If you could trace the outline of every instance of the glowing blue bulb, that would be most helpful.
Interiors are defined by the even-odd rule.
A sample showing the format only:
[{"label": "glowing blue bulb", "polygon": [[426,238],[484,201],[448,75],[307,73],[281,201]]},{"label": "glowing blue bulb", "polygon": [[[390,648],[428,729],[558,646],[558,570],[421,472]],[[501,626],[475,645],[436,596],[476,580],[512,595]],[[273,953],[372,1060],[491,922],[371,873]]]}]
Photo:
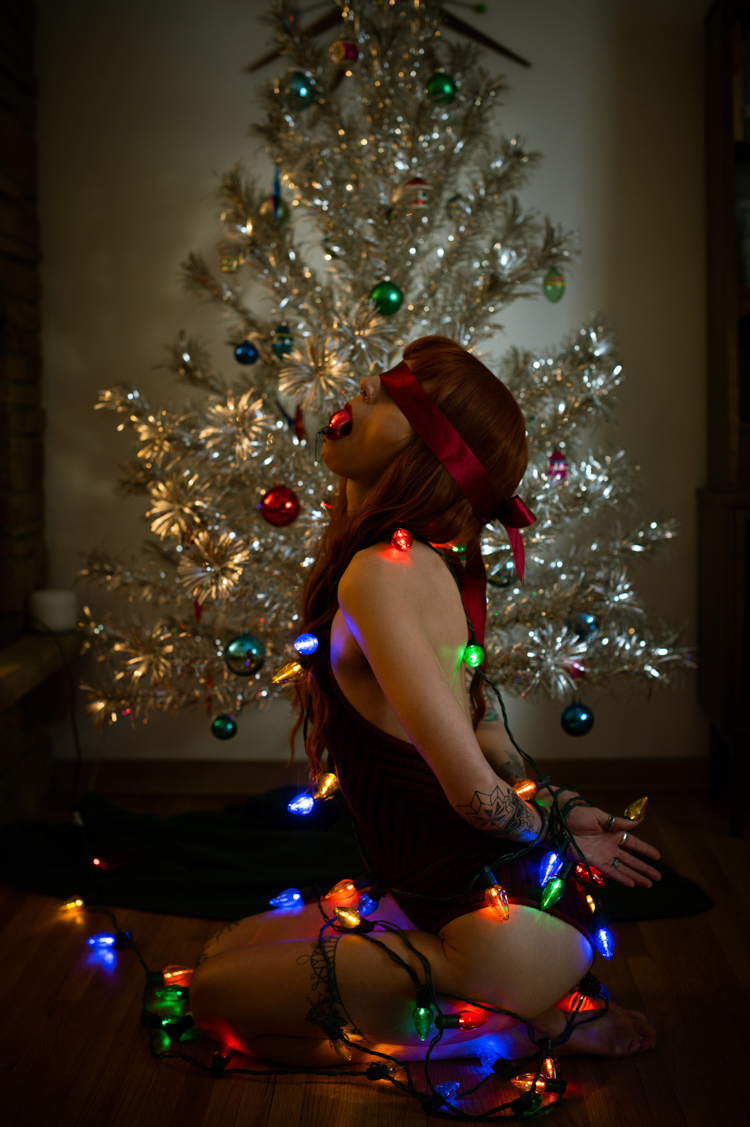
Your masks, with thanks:
[{"label": "glowing blue bulb", "polygon": [[368,916],[375,912],[378,906],[378,901],[371,898],[368,894],[364,893],[359,899],[357,910],[361,916]]},{"label": "glowing blue bulb", "polygon": [[293,814],[304,815],[308,814],[312,811],[314,804],[314,798],[305,791],[290,802],[287,807],[288,811]]},{"label": "glowing blue bulb", "polygon": [[303,633],[296,638],[293,644],[294,649],[300,654],[305,656],[313,654],[317,650],[319,643],[316,636],[310,633]]},{"label": "glowing blue bulb", "polygon": [[610,930],[604,926],[600,926],[595,933],[594,940],[598,952],[606,959],[611,959],[614,953],[614,938]]},{"label": "glowing blue bulb", "polygon": [[561,868],[563,863],[562,858],[554,852],[548,852],[543,858],[540,865],[540,883],[543,887],[548,880],[552,879],[557,875]]},{"label": "glowing blue bulb", "polygon": [[446,1101],[450,1102],[455,1099],[460,1087],[459,1082],[452,1081],[441,1084],[435,1086],[435,1091],[443,1097]]},{"label": "glowing blue bulb", "polygon": [[270,907],[279,908],[288,908],[302,905],[302,897],[300,891],[294,888],[288,888],[269,900]]},{"label": "glowing blue bulb", "polygon": [[116,942],[116,937],[113,933],[107,932],[101,932],[89,937],[86,941],[88,946],[99,948],[113,948]]}]

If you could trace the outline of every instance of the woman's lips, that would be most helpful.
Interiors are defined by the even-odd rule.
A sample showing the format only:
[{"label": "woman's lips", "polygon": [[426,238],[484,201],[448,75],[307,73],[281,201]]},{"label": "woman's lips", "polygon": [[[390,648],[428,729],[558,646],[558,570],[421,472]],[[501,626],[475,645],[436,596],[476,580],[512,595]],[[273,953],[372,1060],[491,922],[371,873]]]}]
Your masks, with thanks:
[{"label": "woman's lips", "polygon": [[329,421],[328,425],[322,429],[321,433],[328,438],[339,439],[351,433],[352,427],[352,417],[349,402],[344,407],[334,412]]}]

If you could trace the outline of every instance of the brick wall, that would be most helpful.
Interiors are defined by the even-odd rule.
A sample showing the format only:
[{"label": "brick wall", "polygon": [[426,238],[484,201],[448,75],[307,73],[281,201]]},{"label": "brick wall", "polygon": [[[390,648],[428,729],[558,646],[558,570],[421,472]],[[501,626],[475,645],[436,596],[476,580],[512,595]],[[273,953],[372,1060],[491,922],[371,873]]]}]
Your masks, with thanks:
[{"label": "brick wall", "polygon": [[43,414],[40,404],[39,273],[35,136],[36,88],[33,69],[34,7],[30,0],[4,0],[0,6],[0,647],[21,633],[25,597],[29,591],[45,583],[45,556],[43,534]]}]

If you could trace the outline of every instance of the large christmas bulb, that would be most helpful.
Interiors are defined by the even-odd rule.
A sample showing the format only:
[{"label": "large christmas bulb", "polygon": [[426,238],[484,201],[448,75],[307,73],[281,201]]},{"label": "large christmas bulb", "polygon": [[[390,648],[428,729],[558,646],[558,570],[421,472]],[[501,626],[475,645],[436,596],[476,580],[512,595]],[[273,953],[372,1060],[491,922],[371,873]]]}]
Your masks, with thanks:
[{"label": "large christmas bulb", "polygon": [[401,528],[397,528],[392,535],[391,540],[391,545],[395,548],[403,552],[408,552],[411,548],[413,544],[413,539],[411,534],[408,530]]},{"label": "large christmas bulb", "polygon": [[480,645],[473,643],[466,646],[463,655],[463,662],[470,668],[476,668],[481,665],[484,659],[484,651]]},{"label": "large christmas bulb", "polygon": [[307,672],[304,666],[299,661],[289,661],[282,666],[277,672],[273,674],[271,680],[274,685],[285,685],[298,683],[306,678]]},{"label": "large christmas bulb", "polygon": [[414,1027],[421,1041],[425,1041],[427,1039],[432,1022],[432,1012],[430,1007],[426,1007],[418,1004],[414,1009],[412,1016]]},{"label": "large christmas bulb", "polygon": [[269,900],[270,907],[281,908],[298,907],[302,905],[302,898],[301,893],[298,889],[292,888],[288,888]]},{"label": "large christmas bulb", "polygon": [[556,876],[562,866],[563,862],[562,858],[556,852],[548,852],[542,859],[540,866],[540,883],[544,886],[548,881]]},{"label": "large christmas bulb", "polygon": [[314,806],[314,800],[312,796],[306,792],[304,792],[295,798],[288,804],[287,809],[290,813],[301,815],[305,815],[310,813]]},{"label": "large christmas bulb", "polygon": [[596,930],[594,937],[594,941],[598,952],[607,960],[611,959],[614,953],[614,938],[610,930],[606,926],[602,925]]},{"label": "large christmas bulb", "polygon": [[435,1091],[440,1095],[448,1102],[452,1102],[455,1098],[460,1088],[460,1083],[455,1081],[450,1081],[435,1086]]},{"label": "large christmas bulb", "polygon": [[96,948],[113,948],[116,943],[116,937],[114,933],[108,932],[101,932],[87,938],[86,943],[90,946]]},{"label": "large christmas bulb", "polygon": [[189,985],[193,974],[193,969],[191,968],[179,965],[169,965],[163,968],[162,974],[165,986],[177,986],[184,987]]},{"label": "large christmas bulb", "polygon": [[328,772],[321,775],[318,779],[314,796],[315,800],[322,800],[326,801],[332,798],[338,789],[338,781],[335,774]]},{"label": "large christmas bulb", "polygon": [[319,643],[317,637],[311,633],[301,633],[295,640],[292,647],[300,654],[304,656],[308,656],[314,653],[318,648]]},{"label": "large christmas bulb", "polygon": [[568,861],[563,864],[558,875],[547,880],[543,887],[540,902],[541,909],[544,910],[552,906],[561,898],[565,891],[567,880],[574,867],[574,862]]},{"label": "large christmas bulb", "polygon": [[348,878],[344,878],[338,882],[325,894],[324,899],[330,899],[336,897],[343,897],[348,898],[354,895],[356,891],[354,883]]},{"label": "large christmas bulb", "polygon": [[459,1020],[458,1027],[463,1030],[468,1031],[478,1028],[486,1024],[489,1019],[489,1012],[478,1008],[463,1009],[459,1014]]},{"label": "large christmas bulb", "polygon": [[59,909],[61,911],[68,911],[78,909],[84,906],[84,902],[80,897],[75,899],[61,905]]},{"label": "large christmas bulb", "polygon": [[363,893],[360,898],[357,908],[358,911],[361,916],[371,916],[377,909],[378,905],[378,901],[371,898],[367,893]]},{"label": "large christmas bulb", "polygon": [[626,809],[624,813],[625,818],[639,822],[643,820],[645,816],[648,801],[648,797],[643,797],[630,804]]},{"label": "large christmas bulb", "polygon": [[344,927],[349,930],[353,930],[357,929],[362,932],[367,933],[374,930],[374,925],[361,917],[359,912],[352,908],[346,908],[338,906],[334,908],[334,914],[338,922]]},{"label": "large christmas bulb", "polygon": [[507,920],[509,916],[509,909],[507,895],[504,889],[498,884],[492,871],[488,866],[484,866],[479,872],[478,877],[479,883],[485,887],[485,900],[488,907],[492,908],[496,915],[502,920]]},{"label": "large christmas bulb", "polygon": [[537,783],[529,779],[525,779],[513,784],[513,791],[521,798],[526,801],[530,799],[536,794],[537,788]]}]

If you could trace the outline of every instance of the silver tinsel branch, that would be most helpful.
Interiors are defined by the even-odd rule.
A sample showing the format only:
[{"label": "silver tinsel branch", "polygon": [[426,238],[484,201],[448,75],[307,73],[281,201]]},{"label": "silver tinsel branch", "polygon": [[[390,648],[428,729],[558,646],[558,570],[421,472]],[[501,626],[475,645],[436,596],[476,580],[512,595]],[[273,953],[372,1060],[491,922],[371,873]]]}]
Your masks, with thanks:
[{"label": "silver tinsel branch", "polygon": [[[276,692],[271,675],[293,652],[299,588],[329,514],[336,483],[312,454],[320,421],[352,394],[363,376],[391,364],[405,343],[428,333],[446,334],[477,353],[510,386],[526,416],[531,460],[521,491],[538,520],[526,534],[528,578],[518,585],[505,531],[488,526],[482,547],[489,578],[488,664],[491,675],[524,695],[540,690],[563,700],[622,679],[658,685],[691,659],[670,628],[652,624],[634,589],[631,564],[672,540],[676,526],[635,513],[635,476],[622,451],[589,449],[593,429],[611,418],[622,373],[613,336],[602,318],[594,317],[559,348],[538,354],[511,349],[501,358],[490,356],[502,309],[519,297],[539,298],[549,270],[566,271],[576,247],[573,236],[522,206],[520,195],[539,159],[519,138],[498,137],[492,124],[504,83],[484,72],[477,46],[445,40],[434,0],[339,0],[342,22],[334,40],[357,44],[358,59],[339,63],[303,30],[297,2],[274,0],[267,17],[281,55],[279,74],[262,88],[263,118],[254,128],[280,172],[280,193],[248,176],[239,164],[221,178],[218,189],[222,232],[214,265],[191,253],[181,268],[185,284],[224,313],[226,346],[246,351],[230,377],[216,370],[207,345],[180,332],[162,366],[198,396],[176,409],[153,408],[135,386],[103,391],[98,407],[112,411],[134,432],[135,458],[121,473],[122,487],[145,498],[144,516],[152,531],[140,562],[128,565],[93,552],[81,576],[127,600],[107,616],[86,609],[85,630],[102,674],[89,691],[92,715],[100,722],[197,705],[213,716],[267,703]],[[261,667],[244,677],[229,670],[224,652],[231,639],[248,632],[261,641],[267,654]],[[276,484],[295,493],[300,516],[282,528],[267,523],[257,506]],[[396,314],[379,307],[370,294],[380,281],[398,285],[404,299]],[[267,316],[248,306],[242,281],[264,288],[272,306]],[[425,92],[435,75],[452,78],[456,96],[440,100]],[[326,265],[322,275],[310,264],[309,251],[315,247]],[[137,622],[125,607],[136,600],[143,609]]]}]

